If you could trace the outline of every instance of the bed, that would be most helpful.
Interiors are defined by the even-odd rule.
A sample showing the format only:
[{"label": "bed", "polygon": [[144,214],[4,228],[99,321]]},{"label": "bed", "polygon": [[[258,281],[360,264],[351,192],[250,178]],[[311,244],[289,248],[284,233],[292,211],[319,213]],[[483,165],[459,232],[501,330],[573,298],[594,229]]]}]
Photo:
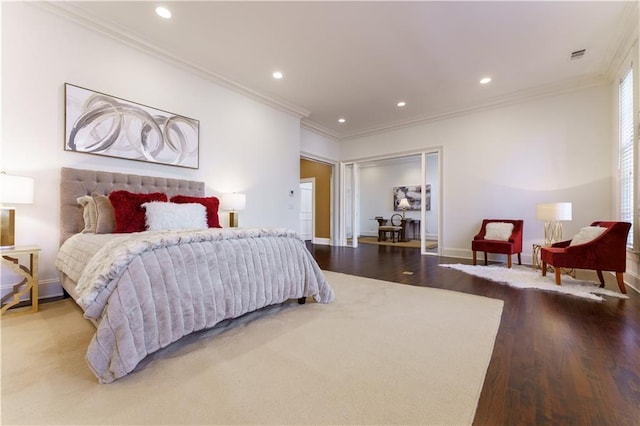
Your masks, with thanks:
[{"label": "bed", "polygon": [[[219,228],[210,211],[211,197],[204,197],[204,183],[192,181],[69,168],[61,168],[61,242],[56,261],[64,291],[75,300],[82,309],[85,317],[96,326],[96,332],[88,346],[86,358],[89,366],[101,383],[110,383],[132,372],[145,357],[191,333],[213,327],[221,321],[235,318],[267,306],[296,299],[302,304],[309,296],[319,303],[331,303],[335,294],[298,234],[290,230],[275,228]],[[132,212],[124,216],[116,203],[118,193],[149,199],[164,193],[164,198],[145,203],[147,226],[155,230],[128,232],[101,226],[100,219],[108,216],[103,213],[89,220],[88,206],[79,202],[88,197],[99,204],[109,198],[114,204],[116,227],[135,216]],[[199,217],[201,211],[206,211],[207,224],[196,229],[163,229],[150,223],[150,205],[156,207],[187,208]],[[185,200],[182,207],[173,204],[181,197]]]}]

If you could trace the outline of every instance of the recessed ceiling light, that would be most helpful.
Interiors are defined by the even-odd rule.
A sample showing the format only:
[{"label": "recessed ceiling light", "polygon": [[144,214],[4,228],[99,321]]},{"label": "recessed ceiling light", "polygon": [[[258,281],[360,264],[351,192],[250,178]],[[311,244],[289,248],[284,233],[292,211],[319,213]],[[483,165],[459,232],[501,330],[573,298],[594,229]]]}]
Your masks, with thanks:
[{"label": "recessed ceiling light", "polygon": [[279,71],[277,71],[272,74],[273,78],[278,79],[282,79],[283,77],[283,73]]},{"label": "recessed ceiling light", "polygon": [[339,118],[338,121],[340,123],[345,123],[346,121],[346,119],[344,118]]},{"label": "recessed ceiling light", "polygon": [[406,102],[405,101],[401,101],[397,103],[397,107],[404,107],[406,106]]},{"label": "recessed ceiling light", "polygon": [[480,84],[487,84],[491,82],[493,80],[489,77],[485,77],[480,80]]},{"label": "recessed ceiling light", "polygon": [[160,6],[156,8],[155,11],[159,16],[166,19],[170,19],[172,15],[170,11],[165,7]]}]

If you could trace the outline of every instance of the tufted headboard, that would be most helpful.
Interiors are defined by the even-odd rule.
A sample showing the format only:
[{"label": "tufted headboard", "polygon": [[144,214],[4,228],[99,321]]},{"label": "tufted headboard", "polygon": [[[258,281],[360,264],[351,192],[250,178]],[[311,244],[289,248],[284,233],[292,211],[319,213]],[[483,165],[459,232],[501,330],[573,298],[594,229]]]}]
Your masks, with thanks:
[{"label": "tufted headboard", "polygon": [[77,201],[78,197],[95,193],[107,195],[114,190],[125,190],[138,193],[165,192],[169,198],[175,195],[204,196],[204,182],[127,174],[62,167],[61,171],[60,192],[60,222],[61,226],[60,245],[69,237],[81,231],[84,227],[81,207]]}]

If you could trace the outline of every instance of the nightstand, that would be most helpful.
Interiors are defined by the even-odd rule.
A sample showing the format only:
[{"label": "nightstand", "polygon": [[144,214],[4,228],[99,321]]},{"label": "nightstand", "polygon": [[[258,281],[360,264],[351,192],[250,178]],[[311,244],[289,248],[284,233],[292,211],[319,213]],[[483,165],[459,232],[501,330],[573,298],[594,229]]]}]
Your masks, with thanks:
[{"label": "nightstand", "polygon": [[[34,313],[38,311],[38,256],[41,249],[36,246],[16,246],[14,247],[0,249],[1,263],[3,266],[7,266],[16,274],[22,278],[22,280],[12,285],[13,291],[2,298],[2,307],[0,311],[0,315],[16,315],[30,312]],[[7,313],[8,309],[20,303],[20,298],[28,292],[30,292],[31,306],[31,311],[21,310],[16,312]],[[28,258],[28,262],[23,263]]]}]

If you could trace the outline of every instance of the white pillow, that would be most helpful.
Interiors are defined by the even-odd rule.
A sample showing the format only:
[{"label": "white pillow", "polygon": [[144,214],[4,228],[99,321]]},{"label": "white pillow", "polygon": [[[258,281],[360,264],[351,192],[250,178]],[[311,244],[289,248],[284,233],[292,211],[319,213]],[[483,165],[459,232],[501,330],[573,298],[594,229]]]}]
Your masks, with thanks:
[{"label": "white pillow", "polygon": [[571,241],[569,245],[571,246],[585,243],[590,241],[596,238],[606,231],[608,228],[605,227],[593,226],[582,227],[579,232]]},{"label": "white pillow", "polygon": [[500,222],[489,222],[486,226],[485,239],[492,240],[508,241],[513,231],[514,226],[512,223]]},{"label": "white pillow", "polygon": [[145,210],[145,216],[146,228],[149,230],[164,230],[187,229],[204,229],[208,227],[205,205],[197,203],[181,203],[161,202],[155,201],[153,202],[146,202],[141,205]]}]

